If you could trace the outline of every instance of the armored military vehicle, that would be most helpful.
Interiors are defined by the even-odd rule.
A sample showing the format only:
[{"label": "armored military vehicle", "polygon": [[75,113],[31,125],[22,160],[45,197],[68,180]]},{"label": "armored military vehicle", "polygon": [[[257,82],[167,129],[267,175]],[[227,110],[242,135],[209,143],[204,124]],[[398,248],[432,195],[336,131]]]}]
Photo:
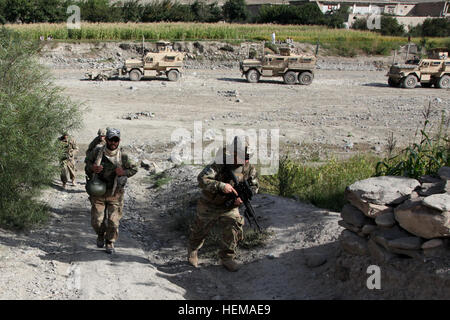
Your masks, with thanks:
[{"label": "armored military vehicle", "polygon": [[107,80],[111,78],[122,76],[128,76],[131,81],[138,81],[144,77],[167,76],[169,81],[176,81],[182,76],[183,62],[186,53],[173,50],[170,42],[162,41],[158,41],[156,44],[156,52],[150,52],[140,58],[135,58],[126,60],[122,68],[114,69],[106,69],[99,71],[94,71],[85,74],[87,78],[93,80]]},{"label": "armored military vehicle", "polygon": [[391,66],[388,73],[387,72],[389,86],[406,88],[410,89],[415,88],[418,83],[423,87],[429,88],[433,86],[446,89],[450,88],[450,60],[448,56],[448,52],[438,51],[430,55],[429,58],[417,60],[411,60],[404,64],[395,64]]},{"label": "armored military vehicle", "polygon": [[183,61],[186,54],[173,50],[170,42],[162,41],[156,42],[157,52],[148,52],[143,58],[137,59],[130,59],[126,61],[122,69],[122,75],[128,74],[130,80],[135,81],[139,81],[143,77],[148,77],[166,75],[169,81],[176,81],[181,77],[183,65]]},{"label": "armored military vehicle", "polygon": [[260,59],[247,59],[240,62],[240,69],[243,75],[245,75],[248,82],[255,83],[259,81],[260,77],[283,77],[284,83],[289,84],[293,84],[298,83],[304,85],[308,85],[312,83],[314,76],[314,71],[317,59],[312,55],[302,55],[292,54],[290,48],[279,48],[280,54],[269,54],[265,55]]}]

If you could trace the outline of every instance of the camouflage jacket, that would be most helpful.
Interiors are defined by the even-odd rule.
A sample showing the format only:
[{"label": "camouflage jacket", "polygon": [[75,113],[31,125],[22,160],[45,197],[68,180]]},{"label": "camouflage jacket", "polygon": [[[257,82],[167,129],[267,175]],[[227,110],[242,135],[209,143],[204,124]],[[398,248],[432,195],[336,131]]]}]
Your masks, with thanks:
[{"label": "camouflage jacket", "polygon": [[[199,186],[202,190],[202,195],[201,200],[211,206],[222,207],[231,196],[222,192],[226,184],[235,185],[225,165],[214,163],[213,164],[206,166],[198,176],[197,181],[198,179]],[[259,188],[259,182],[257,176],[256,168],[250,164],[244,164],[232,170],[239,182],[247,180],[254,194],[257,193]]]},{"label": "camouflage jacket", "polygon": [[63,137],[60,137],[59,140],[63,149],[63,154],[61,160],[61,161],[68,160],[73,160],[75,155],[75,153],[78,149],[76,142],[73,138],[69,137],[68,138],[67,140],[64,140]]},{"label": "camouflage jacket", "polygon": [[[97,175],[98,178],[106,183],[108,191],[109,190],[113,189],[114,181],[116,175],[115,170],[117,167],[108,159],[103,154],[100,165],[103,166],[103,170]],[[130,177],[136,174],[138,170],[138,167],[136,163],[130,159],[128,155],[121,150],[121,157],[122,167],[125,171],[126,177]],[[85,171],[89,178],[92,178],[93,173],[92,168],[96,161],[98,154],[103,151],[103,146],[98,146],[86,157],[86,161]]]}]

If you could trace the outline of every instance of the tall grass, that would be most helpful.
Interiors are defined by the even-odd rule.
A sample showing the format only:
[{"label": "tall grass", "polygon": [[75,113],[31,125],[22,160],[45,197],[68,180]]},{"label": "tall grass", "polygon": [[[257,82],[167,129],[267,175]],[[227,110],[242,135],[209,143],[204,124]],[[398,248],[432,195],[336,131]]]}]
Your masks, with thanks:
[{"label": "tall grass", "polygon": [[[13,29],[28,39],[38,39],[42,34],[45,38],[50,35],[56,40],[86,40],[105,41],[142,40],[142,36],[149,40],[156,40],[163,39],[176,41],[189,40],[234,40],[247,41],[270,40],[272,32],[276,33],[277,40],[283,40],[289,37],[296,41],[314,43],[319,39],[322,44],[338,45],[343,48],[347,47],[370,52],[377,51],[384,53],[389,49],[407,42],[407,38],[401,37],[382,36],[376,32],[338,29],[333,29],[322,26],[259,24],[197,23],[178,23],[83,23],[80,30],[68,30],[66,24],[56,24],[44,23],[15,25],[8,23],[7,28]],[[438,46],[443,46],[446,38],[430,38],[432,43]],[[412,41],[419,44],[422,38],[413,38]]]},{"label": "tall grass", "polygon": [[278,194],[282,196],[295,198],[299,200],[311,203],[319,207],[339,211],[345,203],[344,194],[345,188],[349,185],[359,180],[369,178],[375,174],[375,168],[377,161],[375,157],[367,155],[358,155],[346,160],[342,160],[332,159],[321,165],[307,165],[303,163],[292,160],[287,156],[283,157],[280,161],[279,170],[277,174],[273,176],[264,176],[261,178],[262,190],[266,192]]},{"label": "tall grass", "polygon": [[450,118],[443,109],[441,112],[441,120],[437,128],[433,130],[433,126],[430,120],[431,113],[433,112],[431,102],[424,108],[423,115],[424,119],[422,128],[415,133],[415,141],[395,155],[392,154],[395,147],[393,137],[387,150],[391,150],[385,159],[376,164],[376,175],[384,175],[405,176],[413,178],[418,178],[424,175],[434,175],[441,167],[450,165],[450,134],[449,130]]}]

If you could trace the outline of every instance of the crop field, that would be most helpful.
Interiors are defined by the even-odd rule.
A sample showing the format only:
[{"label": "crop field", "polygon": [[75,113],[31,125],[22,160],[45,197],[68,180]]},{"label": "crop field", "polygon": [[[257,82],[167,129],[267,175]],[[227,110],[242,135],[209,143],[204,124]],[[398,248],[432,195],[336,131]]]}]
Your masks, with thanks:
[{"label": "crop field", "polygon": [[[391,49],[406,42],[408,38],[400,37],[383,36],[375,32],[339,29],[333,29],[321,26],[258,24],[199,23],[82,23],[81,29],[68,29],[66,23],[59,24],[39,23],[24,25],[5,25],[20,33],[28,39],[37,39],[41,36],[46,37],[50,35],[56,40],[99,41],[141,40],[143,36],[148,41],[163,39],[175,41],[210,40],[233,41],[253,41],[270,40],[272,32],[276,32],[277,40],[284,40],[289,37],[296,41],[314,43],[318,41],[323,44],[332,45],[342,48],[353,48],[360,49],[369,53],[382,53],[387,49]],[[434,47],[447,45],[448,39],[442,38],[430,38],[425,40],[428,46]],[[419,43],[424,40],[414,37],[411,42]]]}]

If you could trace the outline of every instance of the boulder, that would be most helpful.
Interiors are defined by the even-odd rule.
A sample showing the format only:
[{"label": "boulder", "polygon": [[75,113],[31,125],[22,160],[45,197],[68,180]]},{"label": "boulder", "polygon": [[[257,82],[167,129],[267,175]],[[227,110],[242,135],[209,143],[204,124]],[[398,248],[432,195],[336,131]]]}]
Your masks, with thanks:
[{"label": "boulder", "polygon": [[350,204],[345,204],[341,212],[341,216],[344,221],[352,225],[357,227],[361,227],[365,224],[366,224],[369,219],[365,216],[363,212],[362,212],[354,206]]},{"label": "boulder", "polygon": [[351,254],[358,255],[367,255],[368,253],[367,244],[366,240],[365,240],[354,233],[348,230],[344,230],[341,234],[340,241],[341,247],[346,251]]},{"label": "boulder", "polygon": [[450,180],[450,167],[448,167],[444,166],[438,170],[438,174],[441,179],[444,180]]},{"label": "boulder", "polygon": [[379,228],[375,225],[371,224],[367,224],[363,226],[361,231],[364,235],[368,235],[372,233],[373,232]]},{"label": "boulder", "polygon": [[307,253],[309,254],[305,254],[305,262],[307,266],[313,268],[322,265],[327,262],[327,257],[325,254],[315,253]]},{"label": "boulder", "polygon": [[440,180],[438,182],[428,183],[423,183],[417,193],[421,196],[425,196],[426,197],[435,194],[445,193],[446,181]]},{"label": "boulder", "polygon": [[418,250],[412,250],[393,248],[389,248],[389,251],[396,254],[410,257],[415,259],[422,260],[423,260],[423,256],[421,252]]},{"label": "boulder", "polygon": [[450,237],[450,212],[448,211],[442,212],[439,210],[431,208],[423,204],[421,200],[409,200],[397,207],[394,212],[395,218],[402,228],[415,235],[427,239],[443,237]]},{"label": "boulder", "polygon": [[371,239],[378,243],[378,244],[383,246],[385,249],[389,249],[389,244],[388,246],[389,241],[410,236],[407,232],[397,226],[388,229],[384,228],[379,228],[371,233]]},{"label": "boulder", "polygon": [[450,211],[450,194],[434,194],[424,198],[422,201],[425,206],[438,210],[442,212]]},{"label": "boulder", "polygon": [[422,241],[422,239],[418,237],[412,237],[407,237],[399,238],[388,241],[388,246],[391,250],[393,248],[407,250],[417,250],[421,249]]},{"label": "boulder", "polygon": [[439,257],[443,257],[448,256],[449,252],[449,251],[445,246],[445,242],[441,239],[433,239],[426,242],[422,245],[423,252],[426,257],[430,257],[434,258]]},{"label": "boulder", "polygon": [[382,176],[378,177],[374,177],[359,181],[358,181],[347,187],[349,193],[353,194],[360,199],[373,204],[382,205],[393,205],[398,204],[406,200],[415,189],[421,185],[418,180],[409,178],[393,176]]},{"label": "boulder", "polygon": [[376,242],[371,239],[367,242],[367,247],[370,254],[375,260],[376,262],[380,263],[384,263],[389,261],[396,257],[396,255],[388,251],[382,247],[377,244]]},{"label": "boulder", "polygon": [[388,206],[384,205],[379,205],[370,203],[361,199],[355,194],[347,190],[345,192],[346,199],[355,207],[365,214],[367,217],[374,218],[379,215],[388,212],[392,211],[392,208]]},{"label": "boulder", "polygon": [[361,229],[357,227],[345,222],[344,220],[339,220],[338,223],[338,225],[342,226],[342,227],[351,231],[355,233],[357,233],[361,232]]},{"label": "boulder", "polygon": [[422,244],[421,248],[425,250],[428,249],[438,248],[439,247],[444,246],[444,241],[441,239],[432,239],[427,241]]},{"label": "boulder", "polygon": [[388,212],[378,215],[375,219],[376,224],[381,227],[389,228],[395,225],[396,222],[394,217],[394,213],[391,211],[389,212]]}]

